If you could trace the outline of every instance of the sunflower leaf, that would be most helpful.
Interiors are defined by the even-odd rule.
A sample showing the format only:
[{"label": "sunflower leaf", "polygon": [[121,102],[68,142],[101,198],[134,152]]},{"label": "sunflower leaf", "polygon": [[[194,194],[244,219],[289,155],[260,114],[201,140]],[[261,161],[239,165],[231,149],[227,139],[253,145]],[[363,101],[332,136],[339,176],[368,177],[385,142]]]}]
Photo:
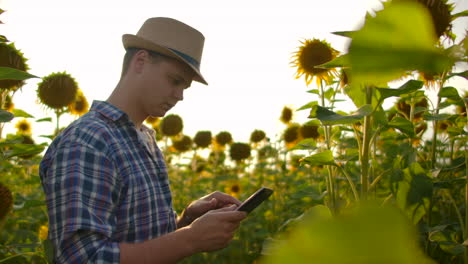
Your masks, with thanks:
[{"label": "sunflower leaf", "polygon": [[415,135],[414,126],[412,122],[402,117],[396,117],[386,124],[390,127],[395,128],[406,134],[411,137],[414,137]]},{"label": "sunflower leaf", "polygon": [[455,76],[459,76],[464,78],[468,80],[468,70],[463,72],[458,73],[454,73],[446,77],[446,79],[448,79]]},{"label": "sunflower leaf", "polygon": [[36,76],[23,71],[7,67],[0,67],[0,80],[24,80],[32,78],[40,78]]},{"label": "sunflower leaf", "polygon": [[47,118],[42,118],[35,121],[37,122],[52,122],[52,118],[50,117],[45,117]]},{"label": "sunflower leaf", "polygon": [[394,96],[399,96],[403,94],[407,94],[417,90],[423,87],[423,81],[410,80],[404,84],[400,87],[396,89],[386,88],[378,88],[376,89],[380,92],[381,98],[381,100]]},{"label": "sunflower leaf", "polygon": [[295,111],[298,111],[312,108],[313,106],[318,105],[318,102],[317,101],[314,101],[310,102],[305,105],[304,105]]},{"label": "sunflower leaf", "polygon": [[427,121],[440,121],[447,120],[453,115],[442,113],[444,114],[437,114],[433,115],[429,114],[425,114],[423,115],[423,119]]},{"label": "sunflower leaf", "polygon": [[365,116],[372,114],[372,105],[365,105],[358,109],[355,113],[348,115],[342,115],[329,110],[327,108],[316,105],[312,107],[312,109],[309,118],[316,118],[320,120],[324,125],[337,124],[345,124],[354,123],[360,120]]},{"label": "sunflower leaf", "polygon": [[326,150],[326,151],[315,154],[302,159],[300,163],[305,163],[311,165],[311,166],[326,165],[332,165],[336,166],[332,152],[330,150]]},{"label": "sunflower leaf", "polygon": [[369,17],[362,29],[354,33],[349,49],[349,57],[352,85],[378,85],[400,78],[407,70],[417,70],[425,72],[441,72],[452,67],[455,59],[441,48],[435,47],[436,37],[430,16],[424,7],[410,1],[394,2],[389,4],[381,11],[377,12],[375,17]]},{"label": "sunflower leaf", "polygon": [[332,60],[326,63],[315,66],[315,68],[324,68],[324,69],[340,67],[349,67],[350,65],[349,56],[348,54],[344,54],[344,55],[339,56]]},{"label": "sunflower leaf", "polygon": [[20,109],[13,109],[12,113],[13,113],[15,117],[32,118],[33,118],[35,117],[31,115],[24,111]]},{"label": "sunflower leaf", "polygon": [[12,120],[14,117],[14,115],[10,112],[0,109],[0,123],[8,122]]},{"label": "sunflower leaf", "polygon": [[356,31],[336,31],[338,32],[333,32],[331,33],[339,36],[347,37],[351,38]]},{"label": "sunflower leaf", "polygon": [[454,100],[461,100],[461,98],[458,93],[457,89],[453,87],[443,87],[439,92],[439,97],[444,98],[444,97],[447,98]]},{"label": "sunflower leaf", "polygon": [[452,21],[457,18],[460,17],[464,17],[468,16],[468,10],[463,10],[465,11],[462,11],[451,16],[452,17]]},{"label": "sunflower leaf", "polygon": [[296,150],[313,150],[317,149],[317,144],[316,140],[311,138],[306,138],[308,139],[304,139],[299,142],[293,147],[290,149],[289,150],[289,151]]}]

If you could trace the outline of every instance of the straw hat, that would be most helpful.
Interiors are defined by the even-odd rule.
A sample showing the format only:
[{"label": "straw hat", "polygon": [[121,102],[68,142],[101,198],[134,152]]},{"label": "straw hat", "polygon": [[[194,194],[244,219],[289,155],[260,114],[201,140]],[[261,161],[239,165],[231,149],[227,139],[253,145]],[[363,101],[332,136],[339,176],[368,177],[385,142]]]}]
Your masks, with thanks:
[{"label": "straw hat", "polygon": [[141,48],[157,52],[167,56],[175,58],[185,63],[193,69],[196,74],[193,80],[206,84],[208,84],[200,72],[200,65],[204,42],[204,36],[197,30],[181,22],[174,19],[162,17],[157,17],[146,20],[136,35],[129,34],[125,34],[121,37],[125,48]]}]

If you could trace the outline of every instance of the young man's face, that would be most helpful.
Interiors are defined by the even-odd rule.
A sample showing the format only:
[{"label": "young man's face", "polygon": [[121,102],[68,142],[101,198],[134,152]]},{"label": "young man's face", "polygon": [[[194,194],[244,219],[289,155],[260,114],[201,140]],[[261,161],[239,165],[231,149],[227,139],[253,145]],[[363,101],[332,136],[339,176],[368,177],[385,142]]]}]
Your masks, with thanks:
[{"label": "young man's face", "polygon": [[186,88],[190,87],[194,74],[192,70],[185,64],[176,60],[170,59],[159,59],[155,64],[148,55],[147,61],[144,64],[140,78],[141,83],[140,98],[141,106],[146,115],[157,117],[163,117],[171,108],[175,106],[177,102],[183,100],[183,93]]}]

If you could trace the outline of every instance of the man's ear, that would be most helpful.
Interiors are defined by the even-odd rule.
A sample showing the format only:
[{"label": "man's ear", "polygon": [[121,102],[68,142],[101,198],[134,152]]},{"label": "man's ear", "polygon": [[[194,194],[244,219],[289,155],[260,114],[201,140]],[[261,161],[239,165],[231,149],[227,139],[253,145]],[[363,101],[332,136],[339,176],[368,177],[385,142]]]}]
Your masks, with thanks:
[{"label": "man's ear", "polygon": [[143,50],[139,50],[133,57],[130,64],[130,70],[136,73],[141,73],[143,70],[144,66],[147,62],[149,58],[149,55],[147,51]]}]

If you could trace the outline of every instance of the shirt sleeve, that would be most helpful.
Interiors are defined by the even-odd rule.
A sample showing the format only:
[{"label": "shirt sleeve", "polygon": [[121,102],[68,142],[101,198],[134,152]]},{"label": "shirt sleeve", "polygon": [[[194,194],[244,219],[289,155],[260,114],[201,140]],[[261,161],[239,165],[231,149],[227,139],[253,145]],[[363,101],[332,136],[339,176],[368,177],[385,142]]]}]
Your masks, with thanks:
[{"label": "shirt sleeve", "polygon": [[52,158],[49,159],[44,169],[43,184],[46,195],[49,219],[49,237],[53,242],[55,250],[55,258],[57,263],[120,263],[120,250],[117,242],[112,240],[112,235],[115,231],[117,206],[120,198],[120,182],[116,176],[114,164],[105,152],[87,144],[71,142],[63,144],[57,148]]}]

